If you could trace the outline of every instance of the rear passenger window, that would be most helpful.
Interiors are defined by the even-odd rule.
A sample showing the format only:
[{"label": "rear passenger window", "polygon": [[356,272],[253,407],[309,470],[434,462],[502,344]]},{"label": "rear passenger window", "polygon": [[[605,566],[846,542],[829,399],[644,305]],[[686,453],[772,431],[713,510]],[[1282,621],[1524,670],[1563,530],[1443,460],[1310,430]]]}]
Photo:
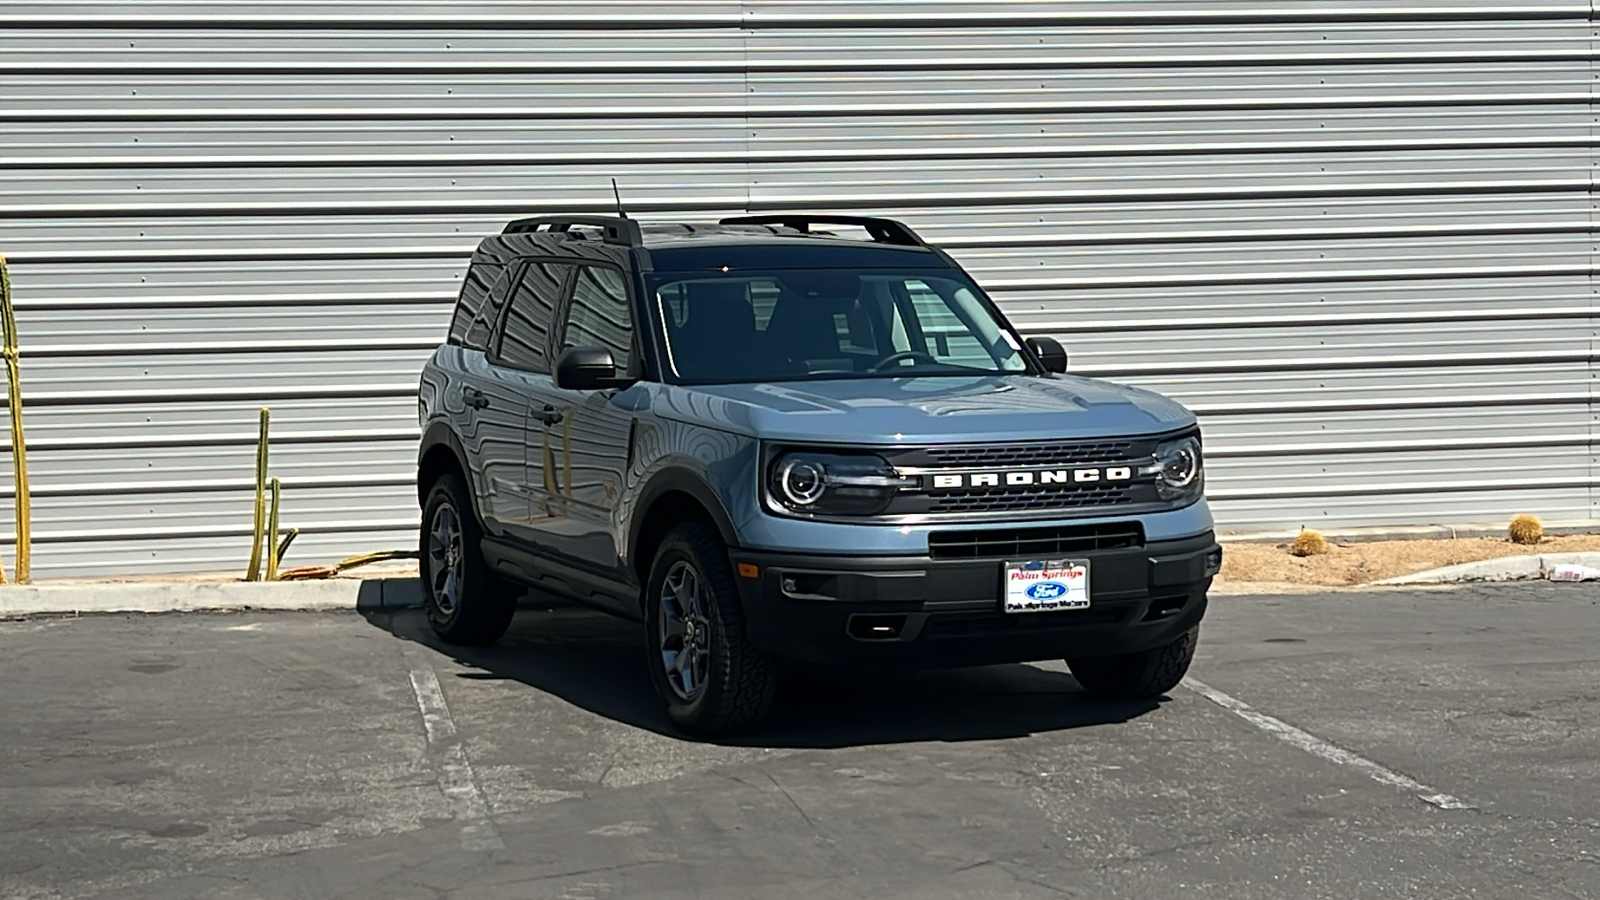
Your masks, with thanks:
[{"label": "rear passenger window", "polygon": [[512,294],[498,348],[499,361],[514,367],[540,373],[549,372],[548,346],[551,321],[565,281],[573,266],[567,264],[532,260],[524,266],[515,290]]},{"label": "rear passenger window", "polygon": [[448,343],[482,350],[486,348],[482,340],[475,345],[469,342],[468,336],[485,303],[495,282],[504,278],[504,267],[495,263],[475,263],[470,266],[463,283],[447,338]]}]

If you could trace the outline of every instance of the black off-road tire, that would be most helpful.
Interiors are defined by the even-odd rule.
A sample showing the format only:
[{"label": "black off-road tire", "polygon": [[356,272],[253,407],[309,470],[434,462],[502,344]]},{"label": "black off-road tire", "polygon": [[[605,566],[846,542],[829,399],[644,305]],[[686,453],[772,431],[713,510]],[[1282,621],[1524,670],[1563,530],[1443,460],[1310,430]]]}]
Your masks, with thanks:
[{"label": "black off-road tire", "polygon": [[1109,699],[1149,699],[1168,693],[1180,683],[1192,662],[1197,644],[1198,628],[1186,632],[1167,644],[1144,651],[1116,656],[1065,660],[1069,669],[1081,686],[1092,695]]},{"label": "black off-road tire", "polygon": [[[647,665],[672,722],[683,732],[697,736],[710,736],[750,729],[762,721],[770,709],[777,680],[776,668],[748,639],[726,545],[708,523],[687,521],[670,530],[657,549],[645,587]],[[698,632],[708,656],[704,679],[687,699],[673,685],[664,650],[673,639],[663,635],[664,590],[669,574],[681,573],[686,565],[696,574],[703,589],[702,623]]]},{"label": "black off-road tire", "polygon": [[[447,643],[480,646],[496,643],[504,634],[512,621],[522,589],[496,576],[483,559],[480,548],[482,533],[468,492],[460,476],[454,472],[442,474],[431,487],[424,501],[419,551],[419,572],[422,582],[424,607],[431,629]],[[453,513],[458,538],[453,557],[456,568],[456,584],[447,584],[435,538],[441,529],[441,509]]]}]

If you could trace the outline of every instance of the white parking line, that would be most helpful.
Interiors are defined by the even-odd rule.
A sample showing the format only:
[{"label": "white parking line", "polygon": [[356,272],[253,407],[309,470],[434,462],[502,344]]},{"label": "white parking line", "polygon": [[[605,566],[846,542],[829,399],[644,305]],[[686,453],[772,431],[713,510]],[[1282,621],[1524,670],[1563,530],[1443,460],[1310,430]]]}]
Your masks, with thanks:
[{"label": "white parking line", "polygon": [[1185,678],[1182,683],[1186,687],[1242,718],[1269,734],[1291,745],[1324,759],[1362,771],[1376,781],[1411,792],[1424,802],[1442,809],[1473,809],[1478,808],[1451,795],[1440,792],[1411,778],[1335,745],[1271,716],[1257,711],[1242,701],[1192,678]]},{"label": "white parking line", "polygon": [[487,806],[460,741],[436,675],[431,669],[419,669],[410,672],[410,679],[427,734],[428,743],[439,759],[438,781],[460,829],[461,846],[466,850],[473,851],[504,849],[504,845],[487,813]]}]

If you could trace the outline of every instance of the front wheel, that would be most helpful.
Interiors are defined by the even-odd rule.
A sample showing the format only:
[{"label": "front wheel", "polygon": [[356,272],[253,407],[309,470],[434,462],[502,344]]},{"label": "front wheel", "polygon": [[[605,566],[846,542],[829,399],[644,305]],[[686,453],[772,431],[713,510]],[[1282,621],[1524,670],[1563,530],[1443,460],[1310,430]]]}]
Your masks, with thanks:
[{"label": "front wheel", "polygon": [[755,726],[765,717],[772,702],[776,680],[773,666],[748,640],[725,544],[707,524],[689,521],[674,528],[665,537],[656,554],[646,586],[647,664],[673,723],[686,733],[702,736],[726,733]]},{"label": "front wheel", "polygon": [[482,537],[465,485],[455,472],[441,475],[428,492],[424,505],[418,565],[423,584],[424,607],[431,627],[441,639],[453,644],[484,645],[495,643],[507,630],[515,613],[519,590],[496,576],[483,560],[479,547]]},{"label": "front wheel", "polygon": [[1197,629],[1191,629],[1169,643],[1143,651],[1115,656],[1065,660],[1071,672],[1085,691],[1096,696],[1112,699],[1149,699],[1168,693],[1180,683],[1192,662],[1197,644]]}]

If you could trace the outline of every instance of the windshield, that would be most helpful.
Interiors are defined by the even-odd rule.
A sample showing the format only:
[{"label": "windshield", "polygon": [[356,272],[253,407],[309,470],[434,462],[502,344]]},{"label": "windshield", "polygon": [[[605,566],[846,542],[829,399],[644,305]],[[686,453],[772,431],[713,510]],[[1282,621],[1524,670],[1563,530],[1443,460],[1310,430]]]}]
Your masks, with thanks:
[{"label": "windshield", "polygon": [[1000,323],[971,283],[950,270],[906,272],[831,269],[722,273],[660,273],[650,283],[664,327],[670,368],[685,382],[699,384],[844,378],[1021,373],[1029,369],[1013,335]]}]

